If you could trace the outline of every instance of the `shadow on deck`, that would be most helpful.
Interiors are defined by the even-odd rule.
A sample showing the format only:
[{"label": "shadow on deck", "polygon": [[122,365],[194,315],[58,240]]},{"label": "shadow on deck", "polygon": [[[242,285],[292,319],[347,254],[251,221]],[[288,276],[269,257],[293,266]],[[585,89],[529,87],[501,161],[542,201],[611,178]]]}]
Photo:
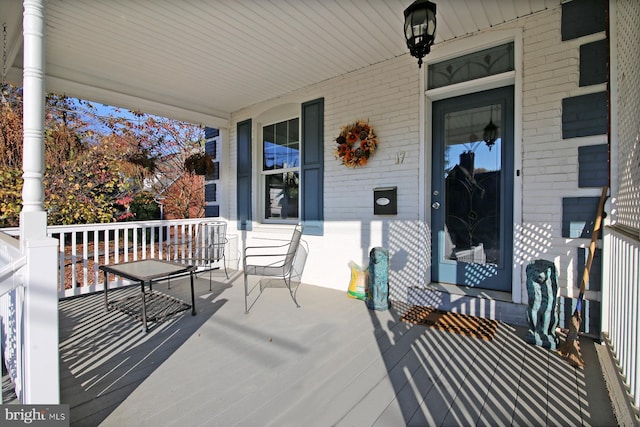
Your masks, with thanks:
[{"label": "shadow on deck", "polygon": [[[396,304],[389,311],[370,311],[362,301],[347,298],[344,292],[303,285],[298,295],[301,308],[295,308],[286,288],[266,288],[248,315],[244,314],[243,286],[237,276],[229,282],[215,282],[212,293],[204,277],[196,281],[196,317],[187,312],[153,325],[145,335],[139,322],[117,311],[105,312],[101,293],[60,301],[61,401],[70,405],[72,426],[135,426],[200,425],[288,426],[509,425],[616,425],[596,353],[595,343],[585,338],[581,342],[587,369],[573,369],[554,353],[524,342],[525,329],[501,323],[492,342],[404,323],[398,319],[408,307]],[[153,288],[184,299],[189,287],[173,280],[169,291],[162,282]]]}]

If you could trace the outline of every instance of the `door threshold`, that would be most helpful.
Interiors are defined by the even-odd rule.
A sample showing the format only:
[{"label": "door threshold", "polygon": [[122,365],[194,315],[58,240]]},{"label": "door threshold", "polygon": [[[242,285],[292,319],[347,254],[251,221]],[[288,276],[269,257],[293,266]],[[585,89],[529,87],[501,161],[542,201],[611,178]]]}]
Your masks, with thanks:
[{"label": "door threshold", "polygon": [[445,283],[431,282],[425,287],[441,292],[463,296],[509,302],[513,302],[512,293],[508,292],[493,290],[472,287],[450,284]]},{"label": "door threshold", "polygon": [[526,305],[514,303],[510,292],[499,291],[442,283],[432,282],[427,285],[411,287],[408,291],[407,302],[412,305],[430,306],[438,309],[487,318],[504,322],[513,325],[527,326]]}]

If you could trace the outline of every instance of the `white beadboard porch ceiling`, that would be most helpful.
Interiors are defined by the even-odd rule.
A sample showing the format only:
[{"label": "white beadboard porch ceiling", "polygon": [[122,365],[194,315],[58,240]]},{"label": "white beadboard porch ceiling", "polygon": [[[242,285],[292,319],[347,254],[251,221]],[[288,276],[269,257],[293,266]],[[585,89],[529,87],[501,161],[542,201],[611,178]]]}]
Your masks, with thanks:
[{"label": "white beadboard porch ceiling", "polygon": [[[47,90],[100,102],[215,126],[223,127],[232,112],[259,102],[408,53],[403,36],[403,10],[414,0],[129,0],[107,1],[83,0],[50,0],[45,2]],[[561,0],[437,0],[437,43],[463,36],[559,5]],[[6,17],[10,60],[8,80],[18,84],[22,75],[22,3],[16,0],[0,0],[0,17]]]}]

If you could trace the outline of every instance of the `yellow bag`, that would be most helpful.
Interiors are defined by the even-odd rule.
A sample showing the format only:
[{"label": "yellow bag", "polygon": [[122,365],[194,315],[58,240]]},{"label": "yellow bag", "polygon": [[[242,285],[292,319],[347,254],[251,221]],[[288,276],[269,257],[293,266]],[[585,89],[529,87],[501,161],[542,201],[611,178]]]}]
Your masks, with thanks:
[{"label": "yellow bag", "polygon": [[367,295],[369,276],[368,268],[362,269],[356,264],[350,261],[349,266],[351,270],[351,278],[348,291],[348,297],[362,300],[366,299]]}]

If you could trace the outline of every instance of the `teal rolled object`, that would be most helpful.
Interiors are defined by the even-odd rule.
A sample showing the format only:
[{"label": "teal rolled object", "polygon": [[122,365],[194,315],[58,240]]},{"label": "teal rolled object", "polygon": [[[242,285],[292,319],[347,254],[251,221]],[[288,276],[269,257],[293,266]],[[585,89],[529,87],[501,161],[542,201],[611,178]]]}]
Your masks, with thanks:
[{"label": "teal rolled object", "polygon": [[367,305],[369,309],[383,311],[389,309],[389,282],[388,278],[389,262],[389,255],[387,250],[381,247],[375,247],[370,251],[369,258],[369,286],[367,294]]},{"label": "teal rolled object", "polygon": [[558,316],[556,308],[556,297],[558,289],[557,276],[557,271],[553,262],[546,260],[537,260],[527,266],[526,270],[527,276],[528,307],[527,312],[527,319],[529,323],[529,329],[525,339],[526,342],[549,349],[557,349],[558,345],[558,339],[556,335],[556,330],[558,323]]}]

